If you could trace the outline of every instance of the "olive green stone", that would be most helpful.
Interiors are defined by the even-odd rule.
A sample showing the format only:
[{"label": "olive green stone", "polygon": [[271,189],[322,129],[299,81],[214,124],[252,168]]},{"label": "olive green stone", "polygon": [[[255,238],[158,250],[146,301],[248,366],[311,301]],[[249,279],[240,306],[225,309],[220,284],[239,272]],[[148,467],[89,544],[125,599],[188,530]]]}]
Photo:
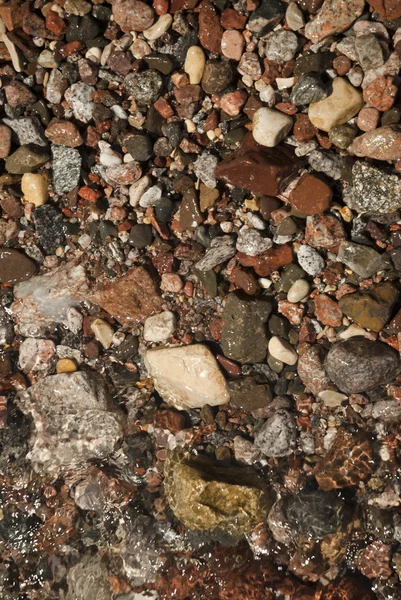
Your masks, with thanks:
[{"label": "olive green stone", "polygon": [[196,228],[203,220],[199,208],[197,193],[195,189],[191,187],[184,193],[181,204],[180,211],[180,224],[183,230],[192,230]]},{"label": "olive green stone", "polygon": [[41,166],[46,163],[49,158],[49,154],[45,148],[37,146],[33,144],[29,144],[20,147],[5,160],[7,173],[18,174],[31,173]]},{"label": "olive green stone", "polygon": [[305,271],[298,265],[294,264],[290,264],[285,267],[282,272],[280,279],[276,282],[274,286],[277,292],[281,292],[282,291],[287,293],[293,284],[299,279],[303,279],[305,275]]},{"label": "olive green stone", "polygon": [[171,58],[166,55],[160,54],[154,54],[156,55],[145,56],[144,60],[147,64],[149,69],[153,69],[160,72],[165,75],[167,75],[172,72],[173,66],[173,62]]},{"label": "olive green stone", "polygon": [[214,270],[202,271],[193,266],[192,270],[194,274],[199,280],[210,297],[215,298],[217,295],[217,278]]},{"label": "olive green stone", "polygon": [[337,148],[344,149],[348,148],[354,139],[357,133],[356,128],[351,125],[345,124],[336,126],[330,130],[329,135],[329,139]]},{"label": "olive green stone", "polygon": [[164,477],[164,487],[167,500],[176,517],[187,527],[194,530],[221,530],[230,534],[240,536],[248,533],[259,523],[264,521],[271,506],[272,502],[265,492],[263,482],[252,468],[230,467],[217,466],[207,457],[191,456],[189,452],[178,451],[169,456],[165,462]]}]

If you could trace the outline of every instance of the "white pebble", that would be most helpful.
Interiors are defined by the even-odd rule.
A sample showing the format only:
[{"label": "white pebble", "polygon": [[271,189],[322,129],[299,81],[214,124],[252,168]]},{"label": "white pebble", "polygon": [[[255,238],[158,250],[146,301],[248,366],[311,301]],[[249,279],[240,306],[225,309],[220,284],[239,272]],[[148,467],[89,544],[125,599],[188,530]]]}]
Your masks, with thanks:
[{"label": "white pebble", "polygon": [[137,181],[130,186],[129,193],[129,198],[130,198],[129,202],[132,207],[137,207],[141,198],[145,192],[150,186],[152,182],[150,175],[145,175]]},{"label": "white pebble", "polygon": [[41,206],[47,202],[48,196],[49,181],[45,175],[36,173],[26,173],[22,176],[21,183],[21,189],[24,196],[24,202],[30,204],[34,204],[35,208]]},{"label": "white pebble", "polygon": [[336,407],[340,405],[343,401],[347,399],[347,395],[331,390],[324,390],[319,393],[318,396],[323,402],[326,406],[331,407]]},{"label": "white pebble", "polygon": [[255,229],[250,229],[245,226],[240,230],[237,240],[236,245],[236,249],[241,252],[245,253],[246,255],[254,257],[259,255],[271,248],[273,244],[271,238],[263,238],[259,232]]},{"label": "white pebble", "polygon": [[114,116],[118,118],[123,120],[127,120],[128,118],[126,111],[119,105],[114,105],[109,109],[113,112]]},{"label": "white pebble", "polygon": [[292,87],[295,83],[295,79],[294,77],[291,77],[287,78],[276,78],[276,83],[279,91],[280,90],[287,89]]},{"label": "white pebble", "polygon": [[258,279],[258,282],[261,288],[265,289],[269,289],[271,287],[272,283],[272,281],[271,280],[267,278],[262,277]]},{"label": "white pebble", "polygon": [[100,64],[101,57],[103,52],[101,48],[93,47],[92,47],[86,52],[85,56],[86,58],[96,64]]},{"label": "white pebble", "polygon": [[100,342],[102,346],[106,349],[108,349],[112,343],[114,332],[113,328],[103,319],[97,318],[91,324],[91,328],[95,336],[96,340]]},{"label": "white pebble", "polygon": [[304,299],[308,295],[310,290],[310,286],[308,282],[304,279],[299,279],[293,283],[287,294],[287,300],[292,303],[297,303]]},{"label": "white pebble", "polygon": [[160,16],[156,23],[149,28],[143,31],[144,37],[149,40],[157,40],[168,30],[172,23],[173,19],[170,14],[167,14]]},{"label": "white pebble", "polygon": [[101,141],[98,143],[100,150],[100,155],[99,160],[101,165],[108,166],[113,166],[122,164],[122,159],[120,155],[111,149],[111,146],[107,142]]},{"label": "white pebble", "polygon": [[250,225],[256,229],[261,230],[262,230],[266,229],[266,224],[264,220],[261,217],[254,213],[250,212],[249,211],[246,215],[247,220]]},{"label": "white pebble", "polygon": [[70,307],[67,312],[67,323],[68,329],[74,333],[78,333],[82,329],[83,321],[83,317],[81,313],[74,307]]},{"label": "white pebble", "polygon": [[202,78],[204,70],[205,64],[205,55],[201,47],[197,46],[192,46],[188,49],[185,61],[184,68],[185,73],[189,76],[190,84],[199,84]]},{"label": "white pebble", "polygon": [[160,342],[169,338],[174,332],[176,324],[175,314],[170,311],[165,311],[161,313],[147,318],[144,324],[144,331],[143,335],[145,340],[149,342]]},{"label": "white pebble", "polygon": [[361,327],[355,324],[351,324],[348,328],[339,334],[340,339],[348,339],[352,337],[360,336],[364,336],[366,335],[366,331]]},{"label": "white pebble", "polygon": [[277,336],[273,336],[270,340],[268,344],[268,350],[271,356],[276,359],[288,365],[295,365],[298,359],[298,355],[296,352],[288,342]]},{"label": "white pebble", "polygon": [[303,245],[299,248],[297,256],[298,262],[301,267],[307,273],[312,276],[314,276],[321,272],[325,265],[324,259],[320,255],[315,249],[307,245]]},{"label": "white pebble", "polygon": [[257,110],[254,115],[253,122],[253,136],[256,142],[267,147],[273,147],[279,144],[287,135],[291,129],[293,122],[291,117],[274,109],[264,107]]},{"label": "white pebble", "polygon": [[159,185],[154,185],[147,190],[142,196],[139,202],[140,206],[146,208],[156,205],[154,204],[161,198],[162,194],[162,187]]}]

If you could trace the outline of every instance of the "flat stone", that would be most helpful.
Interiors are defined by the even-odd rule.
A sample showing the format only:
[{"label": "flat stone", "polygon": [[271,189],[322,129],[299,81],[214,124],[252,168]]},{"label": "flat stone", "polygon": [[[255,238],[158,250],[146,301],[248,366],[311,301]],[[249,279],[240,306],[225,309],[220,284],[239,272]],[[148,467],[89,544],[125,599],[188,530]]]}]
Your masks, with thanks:
[{"label": "flat stone", "polygon": [[327,351],[321,344],[316,344],[308,347],[305,351],[300,354],[297,367],[298,373],[307,392],[311,392],[316,396],[330,385],[330,381],[326,374],[324,367],[324,362]]},{"label": "flat stone", "polygon": [[52,165],[53,171],[53,182],[54,190],[59,194],[67,193],[79,184],[82,159],[78,150],[73,148],[52,144],[51,148],[53,159]]},{"label": "flat stone", "polygon": [[398,353],[388,345],[377,341],[371,341],[362,337],[355,337],[335,344],[330,349],[325,364],[327,373],[332,381],[342,391],[347,394],[367,392],[378,386],[390,383],[396,378],[400,371],[400,359]]},{"label": "flat stone", "polygon": [[301,10],[296,2],[290,2],[286,11],[285,17],[287,25],[289,26],[292,31],[297,31],[302,28],[305,24],[305,18]]},{"label": "flat stone", "polygon": [[31,461],[34,469],[39,473],[46,473],[56,476],[63,472],[73,471],[92,460],[104,459],[114,451],[123,434],[122,427],[122,414],[112,408],[112,401],[108,394],[106,384],[98,374],[86,371],[67,374],[60,374],[49,376],[18,395],[17,404],[24,414],[33,419],[35,426],[32,433],[31,448],[28,457]]},{"label": "flat stone", "polygon": [[32,104],[36,101],[36,98],[32,91],[24,84],[21,81],[15,80],[9,84],[4,87],[7,103],[13,108],[24,107],[28,106]]},{"label": "flat stone", "polygon": [[265,520],[268,510],[271,505],[263,490],[262,481],[251,467],[218,467],[205,457],[199,457],[192,456],[188,453],[175,453],[165,461],[164,478],[164,486],[167,500],[175,516],[187,527],[191,530],[219,530],[236,536],[248,533],[259,523]]},{"label": "flat stone", "polygon": [[[365,157],[380,160],[399,160],[401,157],[401,133],[397,127],[389,126],[383,126],[373,130],[355,138],[349,149],[349,151],[359,157]],[[366,110],[377,110],[371,108]]]},{"label": "flat stone", "polygon": [[145,355],[145,365],[150,375],[154,380],[156,389],[165,402],[180,410],[186,410],[192,408],[200,408],[205,405],[215,406],[227,403],[229,399],[229,395],[224,377],[220,371],[217,362],[207,346],[200,344],[148,350]]},{"label": "flat stone", "polygon": [[368,212],[382,214],[392,213],[401,207],[401,178],[397,175],[376,167],[365,162],[357,161],[352,168],[352,177],[353,191],[352,198],[353,206],[360,212]]},{"label": "flat stone", "polygon": [[364,35],[358,36],[355,39],[355,47],[359,63],[364,71],[381,67],[384,63],[383,49],[377,37],[372,33]]},{"label": "flat stone", "polygon": [[171,337],[175,330],[176,324],[176,319],[174,313],[170,311],[164,311],[156,315],[147,318],[144,323],[144,331],[143,335],[145,340],[149,342],[160,342],[166,340]]},{"label": "flat stone", "polygon": [[198,199],[198,195],[195,188],[191,187],[187,189],[182,198],[180,209],[180,224],[183,230],[192,230],[197,228],[203,221],[202,217],[200,213]]},{"label": "flat stone", "polygon": [[155,313],[161,312],[162,308],[162,301],[154,280],[143,267],[133,267],[123,276],[98,285],[90,298],[92,302],[98,304],[116,319],[124,326],[131,327],[135,324],[143,321],[148,317]]},{"label": "flat stone", "polygon": [[213,4],[208,0],[202,0],[199,13],[199,41],[202,46],[211,52],[221,53],[221,42],[223,30],[220,24],[220,20],[215,9]]},{"label": "flat stone", "polygon": [[324,150],[316,149],[309,154],[308,159],[310,165],[315,171],[324,173],[324,174],[333,179],[338,180],[342,178],[343,161],[342,157],[332,152],[325,152]]},{"label": "flat stone", "polygon": [[357,114],[363,105],[363,98],[360,92],[345,79],[337,76],[332,82],[333,90],[331,94],[326,98],[309,106],[308,115],[310,120],[315,127],[324,131],[328,132],[334,127],[345,123]]},{"label": "flat stone", "polygon": [[292,415],[286,409],[278,409],[262,426],[256,434],[254,443],[256,448],[260,450],[264,455],[273,458],[278,458],[290,455],[295,451],[296,445],[297,434],[295,421]]},{"label": "flat stone", "polygon": [[253,374],[255,375],[232,379],[227,382],[227,386],[229,391],[231,404],[248,412],[262,408],[264,408],[272,401],[272,394],[268,383],[259,374]]},{"label": "flat stone", "polygon": [[83,139],[77,127],[71,121],[61,121],[57,120],[50,123],[45,132],[46,137],[54,144],[75,148],[83,144]]},{"label": "flat stone", "polygon": [[21,344],[19,348],[19,359],[18,361],[20,369],[26,374],[33,372],[47,371],[50,366],[50,362],[56,351],[55,343],[51,340],[30,338],[26,338]]},{"label": "flat stone", "polygon": [[309,173],[304,173],[289,196],[289,201],[291,205],[298,212],[307,215],[315,215],[323,213],[329,208],[332,195],[332,191],[329,185],[319,178]]},{"label": "flat stone", "polygon": [[3,119],[4,124],[8,126],[12,130],[20,145],[33,144],[40,146],[47,146],[47,143],[42,125],[37,117],[33,116],[28,117],[24,117],[16,119],[11,119],[7,118]]},{"label": "flat stone", "polygon": [[386,256],[380,254],[373,249],[367,246],[347,241],[343,241],[340,245],[337,259],[351,269],[358,275],[363,278],[368,278],[374,275],[380,270],[384,270],[388,263],[388,257],[386,261]]},{"label": "flat stone", "polygon": [[213,239],[210,247],[207,251],[204,257],[199,260],[194,266],[200,271],[208,272],[216,266],[225,262],[234,256],[236,252],[234,240],[229,236],[220,236]]},{"label": "flat stone", "polygon": [[276,196],[279,192],[297,172],[300,164],[290,148],[283,146],[277,146],[273,149],[263,147],[256,143],[250,133],[244,139],[240,147],[220,163],[215,170],[215,174],[218,179],[241,188],[249,190],[258,195]]},{"label": "flat stone", "polygon": [[337,302],[325,294],[318,294],[314,299],[316,315],[317,319],[324,325],[327,325],[331,327],[338,327],[342,325],[342,319],[343,315],[342,311]]},{"label": "flat stone", "polygon": [[28,258],[25,254],[14,249],[4,248],[0,248],[0,282],[14,285],[15,284],[29,279],[36,273],[36,264]]},{"label": "flat stone", "polygon": [[243,363],[253,363],[262,362],[266,356],[268,343],[265,331],[265,325],[272,309],[271,304],[266,298],[256,298],[248,296],[242,292],[233,292],[228,295],[226,301],[222,317],[222,326],[221,345],[225,356]]},{"label": "flat stone", "polygon": [[36,145],[29,144],[18,148],[15,152],[6,158],[5,162],[6,172],[13,174],[21,174],[33,172],[48,161],[49,155],[47,149]]},{"label": "flat stone", "polygon": [[362,327],[378,332],[382,330],[390,320],[393,310],[398,298],[398,290],[389,282],[384,282],[371,287],[367,292],[357,292],[345,295],[340,298],[339,305],[344,314]]},{"label": "flat stone", "polygon": [[365,5],[365,0],[349,0],[345,3],[341,0],[325,0],[324,4],[316,17],[308,22],[305,28],[305,36],[309,39],[316,43],[329,36],[338,34],[348,29],[356,19],[362,15]]}]

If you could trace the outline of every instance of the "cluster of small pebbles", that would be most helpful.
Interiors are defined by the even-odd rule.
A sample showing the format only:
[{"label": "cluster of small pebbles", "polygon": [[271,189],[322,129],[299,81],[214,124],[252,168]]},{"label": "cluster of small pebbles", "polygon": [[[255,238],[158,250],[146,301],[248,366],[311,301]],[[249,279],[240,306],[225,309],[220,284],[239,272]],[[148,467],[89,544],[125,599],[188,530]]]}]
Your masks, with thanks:
[{"label": "cluster of small pebbles", "polygon": [[14,600],[401,600],[401,4],[398,0],[0,0],[0,34],[0,598]]}]

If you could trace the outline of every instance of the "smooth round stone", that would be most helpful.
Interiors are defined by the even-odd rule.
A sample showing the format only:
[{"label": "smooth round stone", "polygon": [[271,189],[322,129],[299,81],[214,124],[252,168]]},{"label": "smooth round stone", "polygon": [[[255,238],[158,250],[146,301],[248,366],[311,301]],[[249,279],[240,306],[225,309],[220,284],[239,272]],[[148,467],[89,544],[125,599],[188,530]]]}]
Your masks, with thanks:
[{"label": "smooth round stone", "polygon": [[201,82],[205,66],[205,54],[200,46],[191,46],[187,52],[184,68],[185,73],[189,76],[190,84],[198,84]]},{"label": "smooth round stone", "polygon": [[114,19],[124,33],[132,31],[141,32],[151,27],[154,20],[154,12],[152,8],[140,0],[115,0],[112,5],[112,10]]},{"label": "smooth round stone", "polygon": [[272,355],[276,359],[288,365],[295,365],[298,359],[298,355],[289,343],[285,340],[277,336],[273,336],[270,340],[268,344],[268,350],[270,355]]},{"label": "smooth round stone", "polygon": [[298,45],[298,38],[293,32],[281,28],[280,30],[273,32],[267,36],[265,43],[265,55],[267,59],[283,63],[293,59],[296,53]]},{"label": "smooth round stone", "polygon": [[273,147],[277,145],[285,138],[292,128],[293,122],[291,117],[279,111],[265,107],[262,107],[255,112],[253,120],[253,137],[257,143],[267,147]]},{"label": "smooth round stone", "polygon": [[326,406],[331,407],[336,407],[340,405],[345,400],[347,400],[347,396],[338,392],[331,390],[323,390],[317,395],[323,402]]},{"label": "smooth round stone", "polygon": [[33,204],[37,207],[46,203],[48,198],[48,190],[49,182],[46,176],[39,174],[25,173],[21,180],[21,189],[25,199],[25,202]]},{"label": "smooth round stone", "polygon": [[161,313],[147,318],[144,324],[144,339],[149,342],[160,342],[169,338],[174,332],[176,324],[176,319],[174,313],[170,311],[165,311]]},{"label": "smooth round stone", "polygon": [[358,393],[369,391],[378,386],[388,384],[396,378],[400,371],[401,366],[399,354],[388,345],[378,341],[372,341],[362,337],[355,337],[334,344],[329,351],[325,363],[326,371],[330,378],[340,390],[347,394]]},{"label": "smooth round stone", "polygon": [[129,193],[130,205],[134,207],[138,205],[141,198],[145,192],[151,185],[152,181],[150,176],[145,175],[137,181],[130,186]]},{"label": "smooth round stone", "polygon": [[4,284],[15,284],[29,279],[36,273],[36,265],[26,256],[17,250],[5,248],[0,248],[0,282]]},{"label": "smooth round stone", "polygon": [[233,77],[233,70],[229,62],[221,61],[209,61],[205,66],[201,84],[204,91],[208,94],[218,94],[224,91],[232,81]]},{"label": "smooth round stone", "polygon": [[345,79],[337,76],[332,83],[333,87],[332,94],[321,101],[310,104],[308,114],[310,120],[314,126],[326,132],[330,132],[333,127],[346,123],[357,114],[363,105],[363,98],[361,93]]},{"label": "smooth round stone", "polygon": [[135,247],[139,249],[143,249],[150,245],[153,240],[152,229],[152,225],[142,224],[137,224],[132,227],[130,231],[129,242]]},{"label": "smooth round stone", "polygon": [[310,246],[306,245],[302,245],[299,249],[297,255],[298,262],[299,264],[305,272],[312,276],[314,276],[321,272],[325,265],[324,259],[315,249]]},{"label": "smooth round stone", "polygon": [[292,303],[297,303],[304,299],[308,295],[310,290],[310,286],[308,282],[304,279],[300,279],[295,281],[288,292],[287,296],[287,300]]},{"label": "smooth round stone", "polygon": [[159,39],[169,28],[172,24],[173,18],[170,14],[165,14],[159,17],[157,22],[148,29],[144,30],[143,34],[145,38],[151,41]]}]

